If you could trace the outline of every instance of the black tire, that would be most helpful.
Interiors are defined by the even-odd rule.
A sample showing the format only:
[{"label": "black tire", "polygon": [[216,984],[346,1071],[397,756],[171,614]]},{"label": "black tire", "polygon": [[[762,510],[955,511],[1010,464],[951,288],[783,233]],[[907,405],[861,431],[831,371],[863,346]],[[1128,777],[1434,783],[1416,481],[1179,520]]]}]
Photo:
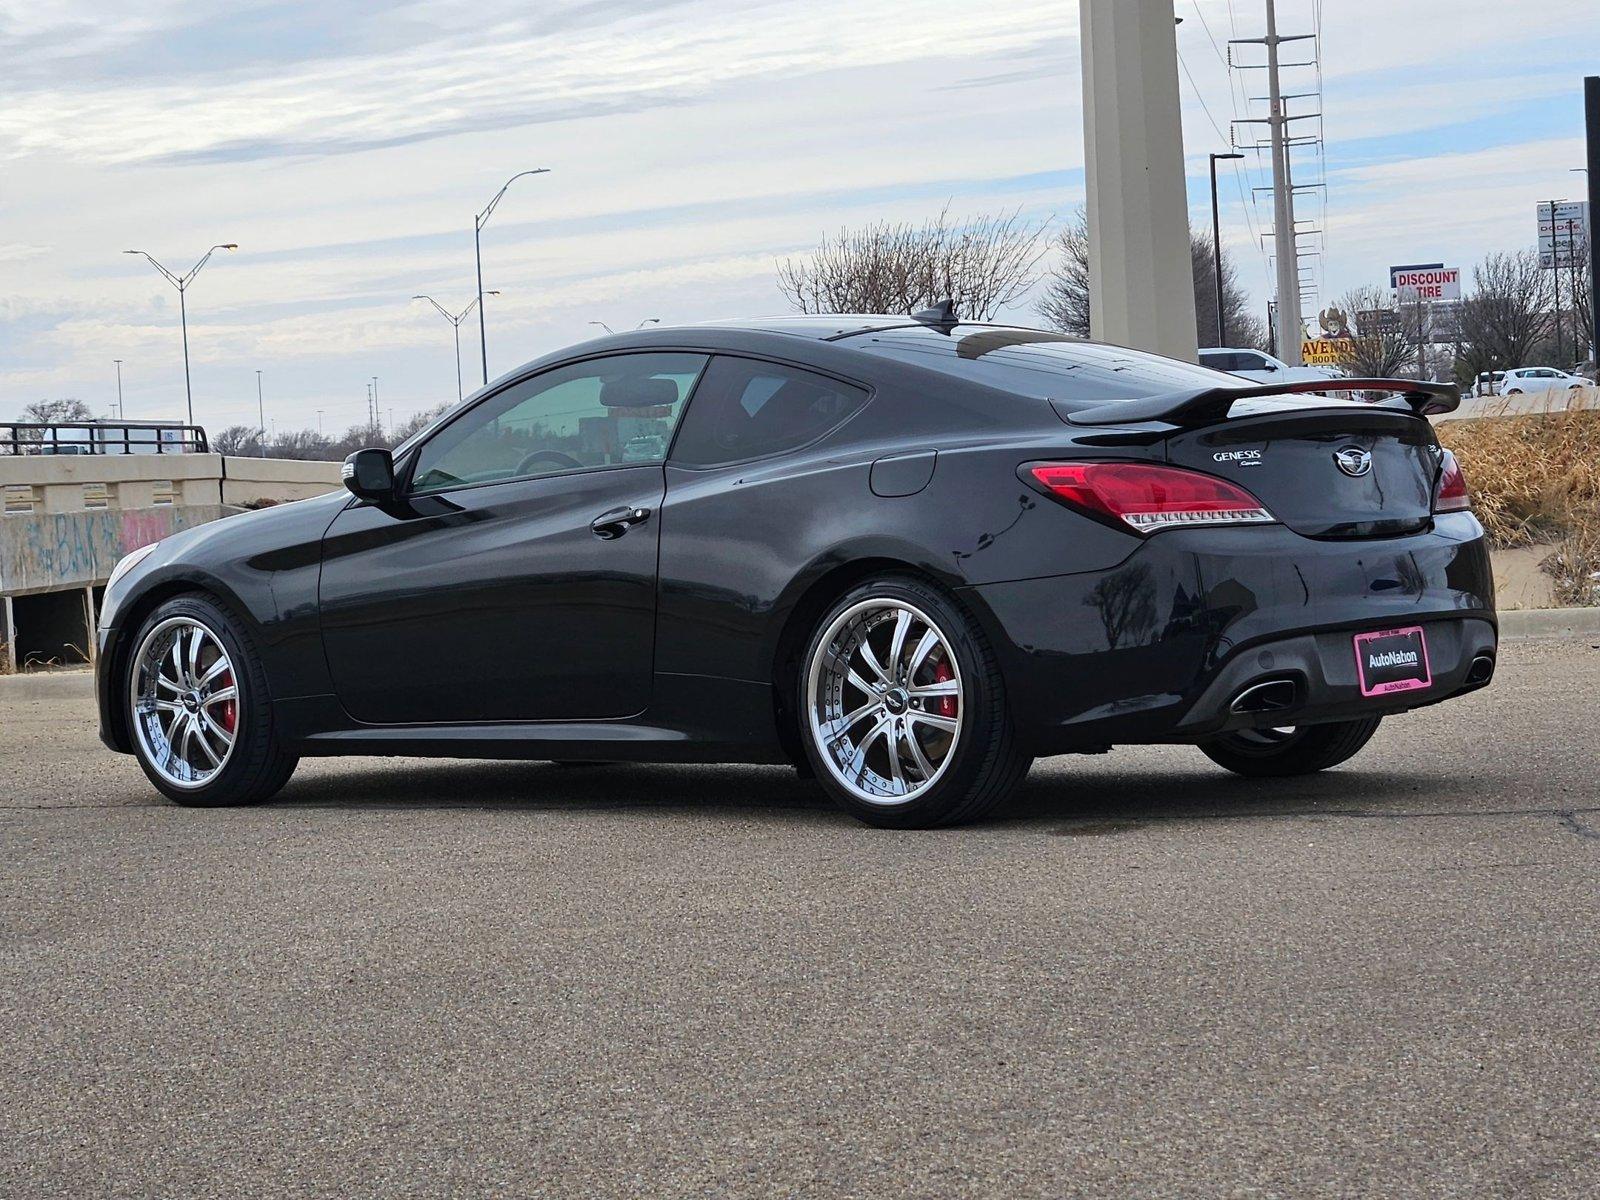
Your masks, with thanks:
[{"label": "black tire", "polygon": [[[286,751],[275,734],[270,694],[260,657],[242,620],[213,597],[189,593],[164,602],[146,618],[135,637],[121,680],[121,697],[135,756],[154,787],[169,799],[181,805],[203,807],[238,806],[263,802],[284,787],[298,764],[298,757]],[[232,748],[216,775],[199,786],[179,787],[166,778],[151,759],[145,742],[137,730],[132,693],[141,649],[151,631],[176,618],[198,624],[220,641],[233,667],[233,682],[238,691],[237,725]]]},{"label": "black tire", "polygon": [[[1004,682],[994,653],[977,624],[946,593],[915,577],[887,575],[866,580],[839,598],[820,619],[812,633],[799,671],[795,696],[800,738],[808,765],[821,785],[846,811],[866,823],[883,828],[907,829],[945,826],[978,820],[1012,796],[1031,766],[1032,757],[1022,745],[1007,706]],[[901,601],[926,614],[955,658],[961,690],[958,733],[939,773],[906,800],[873,802],[859,797],[835,775],[835,765],[820,744],[813,726],[810,681],[825,636],[838,618],[867,601]]]},{"label": "black tire", "polygon": [[1235,773],[1251,777],[1281,777],[1308,774],[1329,768],[1348,760],[1363,748],[1376,732],[1381,718],[1374,716],[1356,720],[1291,728],[1286,732],[1264,730],[1225,734],[1199,744],[1199,748],[1214,762]]}]

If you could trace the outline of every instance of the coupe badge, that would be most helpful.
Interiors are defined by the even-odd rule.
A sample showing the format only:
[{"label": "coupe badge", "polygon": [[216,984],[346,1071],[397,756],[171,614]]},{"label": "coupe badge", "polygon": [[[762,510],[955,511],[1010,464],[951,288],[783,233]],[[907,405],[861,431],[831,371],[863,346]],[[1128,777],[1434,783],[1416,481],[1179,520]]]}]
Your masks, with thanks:
[{"label": "coupe badge", "polygon": [[1362,477],[1370,472],[1372,464],[1371,453],[1367,450],[1357,446],[1347,446],[1334,452],[1333,457],[1336,464],[1343,473],[1351,477]]}]

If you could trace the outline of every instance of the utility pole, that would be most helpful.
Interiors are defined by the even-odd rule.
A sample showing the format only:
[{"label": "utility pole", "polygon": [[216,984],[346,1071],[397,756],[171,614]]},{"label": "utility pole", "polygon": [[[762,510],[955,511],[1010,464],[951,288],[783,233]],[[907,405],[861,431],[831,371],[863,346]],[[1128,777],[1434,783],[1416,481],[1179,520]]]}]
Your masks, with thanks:
[{"label": "utility pole", "polygon": [[1269,121],[1274,202],[1274,236],[1277,297],[1277,356],[1292,366],[1302,365],[1302,330],[1298,249],[1296,240],[1292,185],[1290,181],[1287,126],[1280,80],[1279,40],[1274,0],[1265,0],[1269,96]]},{"label": "utility pole", "polygon": [[372,380],[372,411],[371,418],[373,427],[381,436],[380,412],[378,394],[378,377],[374,376]]},{"label": "utility pole", "polygon": [[1556,226],[1559,201],[1554,200],[1548,201],[1551,218],[1551,254],[1557,360],[1564,358],[1563,317],[1560,289],[1560,259],[1559,246],[1556,236]]},{"label": "utility pole", "polygon": [[115,358],[117,387],[117,415],[119,420],[125,420],[125,413],[123,401],[123,393],[121,367],[123,360]]},{"label": "utility pole", "polygon": [[1569,223],[1567,236],[1570,295],[1574,320],[1574,338],[1573,355],[1575,362],[1581,362],[1584,356],[1584,343],[1587,338],[1587,331],[1581,329],[1581,314],[1579,292],[1578,248],[1574,240],[1571,223]]},{"label": "utility pole", "polygon": [[1219,160],[1237,160],[1245,157],[1242,153],[1232,152],[1221,154],[1213,153],[1209,155],[1210,182],[1213,225],[1213,257],[1215,290],[1217,339],[1215,344],[1219,347],[1227,346],[1223,288],[1223,272],[1220,242],[1220,223],[1216,165]]},{"label": "utility pole", "polygon": [[1590,311],[1593,327],[1589,332],[1592,351],[1596,363],[1600,365],[1600,237],[1596,237],[1596,224],[1600,222],[1600,75],[1585,77],[1585,105],[1586,117],[1588,198],[1590,219],[1589,260]]},{"label": "utility pole", "polygon": [[1418,338],[1417,342],[1418,378],[1424,380],[1428,379],[1427,339],[1428,335],[1424,303],[1419,294],[1416,301]]}]

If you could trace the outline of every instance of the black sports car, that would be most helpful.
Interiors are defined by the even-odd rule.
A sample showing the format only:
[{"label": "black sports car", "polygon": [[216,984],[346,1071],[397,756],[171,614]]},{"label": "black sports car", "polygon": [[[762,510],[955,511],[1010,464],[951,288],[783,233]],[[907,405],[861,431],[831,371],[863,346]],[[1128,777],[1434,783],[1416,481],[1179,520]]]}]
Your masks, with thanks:
[{"label": "black sports car", "polygon": [[1248,775],[1287,775],[1330,767],[1359,751],[1383,717],[1484,687],[1494,670],[1497,636],[1489,558],[1459,470],[1425,416],[1456,404],[1454,388],[1368,379],[1340,385],[1386,396],[1373,404],[1255,386],[1193,365],[1048,332],[957,322],[945,308],[908,317],[795,317],[642,331],[595,340],[535,361],[486,387],[395,452],[363,449],[345,463],[347,491],[203,525],[127,556],[108,584],[99,634],[99,705],[104,743],[138,758],[155,787],[181,804],[239,804],[270,797],[305,755],[388,754],[548,759],[791,762],[866,822],[919,827],[976,818],[1013,791],[1036,756],[1101,751],[1117,743],[1190,742],[1223,766]]}]

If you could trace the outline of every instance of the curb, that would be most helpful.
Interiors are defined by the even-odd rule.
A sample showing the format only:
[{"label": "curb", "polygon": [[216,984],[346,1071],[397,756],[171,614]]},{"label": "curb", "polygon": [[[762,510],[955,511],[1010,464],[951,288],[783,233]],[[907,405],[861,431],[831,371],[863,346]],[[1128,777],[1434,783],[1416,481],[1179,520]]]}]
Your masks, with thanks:
[{"label": "curb", "polygon": [[1565,608],[1505,611],[1498,614],[1500,637],[1507,639],[1530,639],[1572,637],[1590,635],[1600,636],[1600,607]]}]

